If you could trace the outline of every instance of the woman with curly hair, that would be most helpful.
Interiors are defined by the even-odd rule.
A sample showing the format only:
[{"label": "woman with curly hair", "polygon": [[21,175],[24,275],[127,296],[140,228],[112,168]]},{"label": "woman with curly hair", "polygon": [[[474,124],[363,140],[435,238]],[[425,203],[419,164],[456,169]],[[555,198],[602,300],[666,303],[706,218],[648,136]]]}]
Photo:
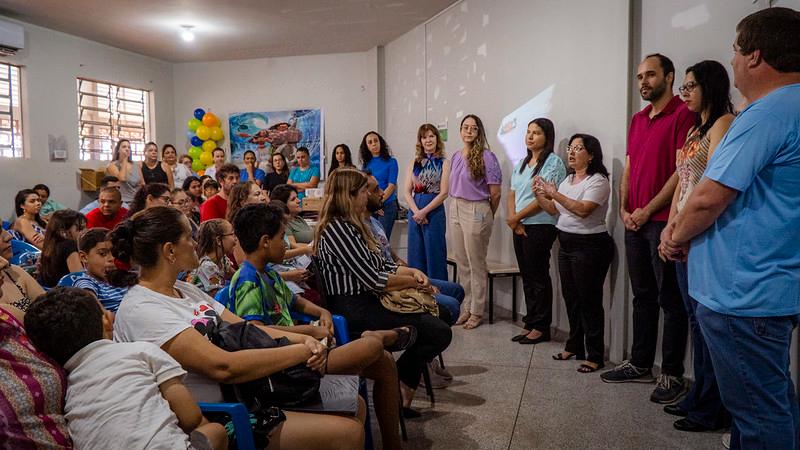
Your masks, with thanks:
[{"label": "woman with curly hair", "polygon": [[391,150],[383,137],[375,131],[370,131],[363,136],[360,146],[360,156],[362,163],[362,169],[374,176],[383,192],[382,201],[383,207],[376,216],[386,232],[387,239],[391,238],[392,231],[397,215],[398,206],[397,197],[398,162],[391,154]]},{"label": "woman with curly hair", "polygon": [[490,149],[487,141],[484,127],[479,117],[469,114],[461,120],[460,133],[464,147],[452,157],[449,181],[449,196],[453,198],[450,204],[449,216],[451,221],[453,253],[459,269],[460,279],[464,280],[465,298],[456,325],[464,325],[464,329],[474,329],[482,324],[487,294],[487,265],[486,261],[495,213],[500,202],[502,177],[501,169],[496,156]]}]

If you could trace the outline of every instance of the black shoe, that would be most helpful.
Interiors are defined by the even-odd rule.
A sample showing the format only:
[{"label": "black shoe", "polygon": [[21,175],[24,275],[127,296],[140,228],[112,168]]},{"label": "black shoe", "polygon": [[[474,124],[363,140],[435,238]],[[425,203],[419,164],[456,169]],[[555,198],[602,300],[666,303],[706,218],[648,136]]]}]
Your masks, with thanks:
[{"label": "black shoe", "polygon": [[626,360],[623,363],[611,370],[607,371],[600,375],[602,381],[609,383],[637,382],[642,383],[651,383],[654,381],[651,369],[647,368],[640,368],[635,366]]},{"label": "black shoe", "polygon": [[688,384],[684,378],[662,374],[658,376],[657,385],[650,398],[651,401],[656,403],[667,404],[675,403],[688,392],[689,388]]},{"label": "black shoe", "polygon": [[528,344],[536,344],[550,341],[551,338],[549,333],[543,333],[540,337],[532,339],[528,338],[526,336],[519,340],[518,342],[523,345]]},{"label": "black shoe", "polygon": [[686,418],[677,420],[673,424],[674,428],[680,431],[693,432],[702,432],[711,431],[712,429],[700,424],[693,422]]},{"label": "black shoe", "polygon": [[678,404],[672,404],[666,405],[663,409],[665,413],[675,416],[682,417],[686,417],[688,414],[688,412]]},{"label": "black shoe", "polygon": [[421,413],[411,408],[407,407],[402,407],[402,414],[405,419],[414,419],[419,418],[423,415]]}]

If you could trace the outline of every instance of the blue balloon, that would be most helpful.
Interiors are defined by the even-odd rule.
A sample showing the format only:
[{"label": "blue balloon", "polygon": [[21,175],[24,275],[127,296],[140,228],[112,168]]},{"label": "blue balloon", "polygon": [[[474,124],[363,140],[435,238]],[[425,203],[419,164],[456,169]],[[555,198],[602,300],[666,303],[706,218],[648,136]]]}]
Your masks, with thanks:
[{"label": "blue balloon", "polygon": [[192,135],[191,139],[191,143],[193,146],[200,147],[203,143],[203,141],[198,137],[194,135]]},{"label": "blue balloon", "polygon": [[196,108],[198,109],[195,109],[193,114],[196,119],[201,120],[205,114],[206,113],[204,109],[200,108]]}]

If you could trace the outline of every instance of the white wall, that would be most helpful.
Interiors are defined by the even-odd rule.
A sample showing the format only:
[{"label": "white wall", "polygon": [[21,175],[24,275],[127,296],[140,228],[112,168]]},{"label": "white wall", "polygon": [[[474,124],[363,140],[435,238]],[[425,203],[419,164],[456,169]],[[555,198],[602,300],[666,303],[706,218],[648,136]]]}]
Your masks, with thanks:
[{"label": "white wall", "polygon": [[223,147],[229,150],[228,114],[239,112],[280,110],[310,107],[323,109],[326,155],[337,143],[344,142],[355,150],[365,130],[377,127],[377,65],[376,49],[366,52],[203,63],[184,63],[174,65],[174,93],[175,115],[174,120],[175,140],[179,149],[188,149],[189,145],[185,136],[186,123],[195,108],[201,107],[214,112],[221,119],[226,137]]},{"label": "white wall", "polygon": [[[29,24],[21,23],[25,29],[25,48],[16,55],[0,60],[23,66],[22,100],[26,158],[20,159],[0,158],[0,215],[5,219],[13,216],[13,197],[18,190],[41,182],[51,186],[53,198],[68,207],[77,208],[81,202],[81,194],[77,187],[77,168],[82,167],[100,167],[100,162],[79,161],[78,120],[76,77],[85,77],[137,87],[153,91],[155,118],[154,122],[155,140],[170,139],[174,136],[174,125],[172,64]],[[48,149],[48,135],[64,136],[68,144],[68,160],[64,162],[50,162]]]}]

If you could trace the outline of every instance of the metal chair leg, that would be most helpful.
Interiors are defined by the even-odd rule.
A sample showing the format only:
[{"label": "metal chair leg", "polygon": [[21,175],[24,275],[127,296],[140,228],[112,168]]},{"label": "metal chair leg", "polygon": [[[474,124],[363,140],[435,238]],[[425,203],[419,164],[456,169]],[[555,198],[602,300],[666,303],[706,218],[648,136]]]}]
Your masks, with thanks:
[{"label": "metal chair leg", "polygon": [[426,387],[426,392],[430,399],[431,405],[434,405],[435,403],[434,393],[431,384],[429,369],[427,364],[425,364],[422,373],[423,377]]},{"label": "metal chair leg", "polygon": [[489,299],[488,297],[489,305],[489,323],[492,324],[493,322],[493,289],[494,277],[490,275],[489,276]]},{"label": "metal chair leg", "polygon": [[445,367],[445,365],[442,354],[440,353],[438,356],[438,357],[440,364],[441,368],[444,369]]}]

